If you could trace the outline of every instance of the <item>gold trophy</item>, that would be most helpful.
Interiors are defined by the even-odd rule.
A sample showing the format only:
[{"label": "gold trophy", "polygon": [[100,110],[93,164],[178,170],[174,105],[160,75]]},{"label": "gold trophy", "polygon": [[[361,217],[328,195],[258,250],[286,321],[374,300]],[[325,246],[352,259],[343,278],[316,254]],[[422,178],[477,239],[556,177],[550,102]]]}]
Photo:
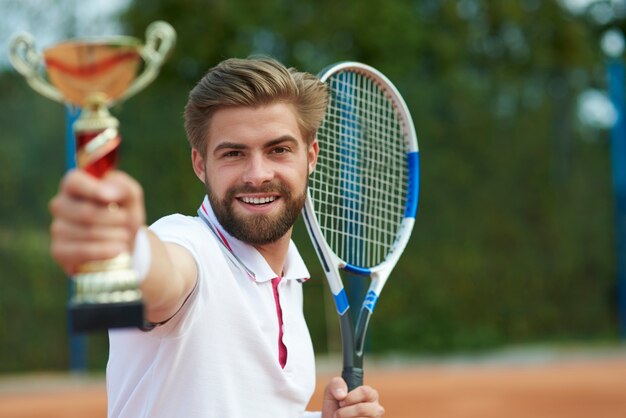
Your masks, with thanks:
[{"label": "gold trophy", "polygon": [[[10,42],[10,60],[15,69],[25,77],[29,85],[40,94],[55,101],[80,107],[81,114],[74,124],[74,132],[76,143],[76,161],[79,168],[99,178],[115,166],[121,138],[118,132],[119,121],[110,114],[108,108],[135,95],[155,79],[165,59],[175,43],[176,34],[170,24],[158,21],[151,24],[146,31],[146,41],[143,46],[139,39],[125,36],[101,37],[65,41],[43,50],[43,54],[37,53],[33,36],[29,34],[18,35]],[[81,332],[109,328],[143,326],[143,302],[137,279],[131,265],[131,256],[127,253],[123,253],[111,259],[90,262],[81,266],[77,274],[73,277],[74,287],[69,303],[71,327],[74,331]],[[144,64],[139,75],[142,59]]]}]

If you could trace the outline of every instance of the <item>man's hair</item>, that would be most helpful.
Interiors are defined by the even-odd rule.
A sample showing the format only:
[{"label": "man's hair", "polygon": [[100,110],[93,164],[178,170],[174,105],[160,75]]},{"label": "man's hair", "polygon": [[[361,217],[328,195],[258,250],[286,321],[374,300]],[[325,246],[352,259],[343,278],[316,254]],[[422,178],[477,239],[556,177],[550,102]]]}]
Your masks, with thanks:
[{"label": "man's hair", "polygon": [[308,145],[312,142],[324,116],[328,100],[327,88],[317,77],[309,73],[297,71],[293,68],[287,68],[275,60],[268,58],[256,58],[240,59],[233,58],[224,61],[212,68],[208,72],[191,91],[184,112],[185,128],[190,145],[204,156],[206,152],[208,131],[211,119],[215,112],[222,108],[242,106],[256,107],[281,102],[293,105],[296,111],[296,117],[301,133]]}]

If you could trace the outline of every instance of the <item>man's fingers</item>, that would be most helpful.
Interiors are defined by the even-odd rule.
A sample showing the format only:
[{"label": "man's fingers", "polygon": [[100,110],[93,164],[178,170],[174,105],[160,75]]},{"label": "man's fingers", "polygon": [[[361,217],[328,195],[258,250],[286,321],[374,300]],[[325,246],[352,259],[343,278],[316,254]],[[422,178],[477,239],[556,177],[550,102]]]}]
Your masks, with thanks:
[{"label": "man's fingers", "polygon": [[334,376],[326,386],[324,391],[322,409],[322,418],[329,418],[334,417],[335,412],[339,409],[339,401],[343,400],[347,395],[348,392],[346,383],[342,378]]},{"label": "man's fingers", "polygon": [[344,399],[348,394],[347,385],[343,379],[339,377],[333,377],[329,383],[326,387],[324,394],[324,400],[331,401],[340,401]]},{"label": "man's fingers", "polygon": [[[65,194],[77,199],[90,200],[98,200],[98,191],[101,181],[82,170],[75,169],[67,172],[63,178],[60,185],[60,194]],[[103,199],[102,203],[107,203]]]},{"label": "man's fingers", "polygon": [[340,406],[344,406],[353,405],[359,403],[375,402],[378,401],[378,392],[370,386],[360,386],[352,391],[340,402]]},{"label": "man's fingers", "polygon": [[97,191],[96,196],[100,199],[107,202],[116,202],[123,204],[143,200],[143,190],[138,182],[127,174],[120,171],[111,171],[104,177]]},{"label": "man's fingers", "polygon": [[67,195],[59,195],[50,201],[49,209],[55,219],[61,219],[69,223],[73,223],[85,225],[122,225],[128,223],[128,214],[123,211],[118,210],[120,206],[116,203],[101,203],[90,200],[84,200],[71,197]]},{"label": "man's fingers", "polygon": [[61,183],[60,191],[51,201],[49,207],[53,220],[50,229],[52,239],[51,244],[51,255],[63,267],[66,272],[71,274],[85,262],[112,258],[124,251],[131,251],[135,233],[145,220],[145,211],[143,205],[143,193],[139,184],[125,173],[114,171],[109,172],[101,180],[79,170],[74,170],[67,173]]},{"label": "man's fingers", "polygon": [[384,408],[380,405],[378,392],[370,386],[361,386],[348,393],[348,394],[344,399],[339,401],[340,408],[336,414],[337,418],[350,417],[369,417],[376,418],[384,416]]},{"label": "man's fingers", "polygon": [[79,264],[89,261],[111,258],[124,251],[129,251],[129,242],[131,233],[127,228],[96,225],[86,226],[73,223],[60,219],[55,219],[50,226],[51,238],[51,256],[69,273],[73,272]]},{"label": "man's fingers", "polygon": [[336,418],[352,418],[356,417],[371,418],[379,418],[383,417],[385,412],[383,407],[377,402],[370,402],[368,403],[360,403],[353,405],[343,407],[336,412],[335,415]]},{"label": "man's fingers", "polygon": [[123,208],[128,209],[127,216],[128,225],[134,230],[145,223],[145,219],[144,198],[143,189],[137,181],[124,172],[118,171],[111,171],[103,178],[102,186],[99,190],[99,198],[106,199],[113,197],[119,197],[115,200],[110,200],[107,202],[114,202]]},{"label": "man's fingers", "polygon": [[64,177],[60,186],[60,194],[64,194],[80,200],[89,200],[99,202],[105,205],[112,202],[115,202],[121,205],[134,202],[143,198],[143,192],[139,183],[127,174],[123,172],[114,170],[109,172],[101,179],[96,178],[81,170],[70,170]]},{"label": "man's fingers", "polygon": [[63,219],[69,222],[88,225],[126,225],[134,230],[145,222],[145,214],[143,208],[143,190],[137,182],[125,173],[117,171],[110,172],[102,179],[97,179],[79,170],[75,170],[68,173],[62,181],[60,193],[50,201],[49,209],[55,219]]},{"label": "man's fingers", "polygon": [[111,259],[127,249],[125,244],[116,241],[110,242],[57,242],[53,241],[51,245],[51,255],[63,268],[69,275],[73,274],[80,265],[88,261],[101,260]]},{"label": "man's fingers", "polygon": [[50,227],[50,232],[53,239],[64,240],[87,241],[117,241],[123,243],[128,243],[131,238],[130,230],[124,227],[115,227],[99,225],[91,225],[87,227],[82,225],[78,225],[61,219],[54,219]]}]

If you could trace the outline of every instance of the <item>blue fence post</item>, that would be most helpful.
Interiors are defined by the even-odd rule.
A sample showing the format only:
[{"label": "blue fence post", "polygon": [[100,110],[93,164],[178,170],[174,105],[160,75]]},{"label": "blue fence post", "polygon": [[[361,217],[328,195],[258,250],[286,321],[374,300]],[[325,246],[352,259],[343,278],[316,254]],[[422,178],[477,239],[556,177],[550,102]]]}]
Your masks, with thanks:
[{"label": "blue fence post", "polygon": [[[70,371],[78,373],[85,372],[87,368],[87,335],[77,334],[72,331],[71,317],[68,312],[68,332],[70,355]],[[66,149],[66,169],[70,170],[76,167],[76,153],[75,140],[73,128],[74,123],[80,115],[80,109],[71,105],[66,105],[66,139],[65,143]],[[68,299],[73,293],[74,282],[70,278],[68,281]]]},{"label": "blue fence post", "polygon": [[616,269],[616,276],[618,316],[620,337],[626,340],[626,123],[625,116],[624,65],[621,57],[615,57],[610,60],[608,67],[609,95],[617,113],[617,119],[611,131],[611,153],[613,180],[615,220]]}]

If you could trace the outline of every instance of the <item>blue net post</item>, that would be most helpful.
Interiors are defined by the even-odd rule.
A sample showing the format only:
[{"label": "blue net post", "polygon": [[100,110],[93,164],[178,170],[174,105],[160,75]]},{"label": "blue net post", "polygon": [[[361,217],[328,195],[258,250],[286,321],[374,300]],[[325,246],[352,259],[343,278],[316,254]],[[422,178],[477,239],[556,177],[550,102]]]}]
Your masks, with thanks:
[{"label": "blue net post", "polygon": [[614,196],[615,224],[617,307],[620,338],[626,341],[626,125],[625,116],[624,65],[620,58],[614,58],[609,62],[608,69],[609,94],[617,113],[617,120],[611,131],[611,152]]},{"label": "blue net post", "polygon": [[[72,331],[71,317],[68,313],[68,331],[70,355],[70,371],[78,373],[86,372],[87,367],[87,336],[82,334],[77,334]],[[68,105],[66,107],[66,168],[68,171],[76,167],[76,153],[75,140],[73,128],[74,123],[80,115],[80,108]],[[68,282],[68,299],[73,293],[74,281],[70,279]]]}]

